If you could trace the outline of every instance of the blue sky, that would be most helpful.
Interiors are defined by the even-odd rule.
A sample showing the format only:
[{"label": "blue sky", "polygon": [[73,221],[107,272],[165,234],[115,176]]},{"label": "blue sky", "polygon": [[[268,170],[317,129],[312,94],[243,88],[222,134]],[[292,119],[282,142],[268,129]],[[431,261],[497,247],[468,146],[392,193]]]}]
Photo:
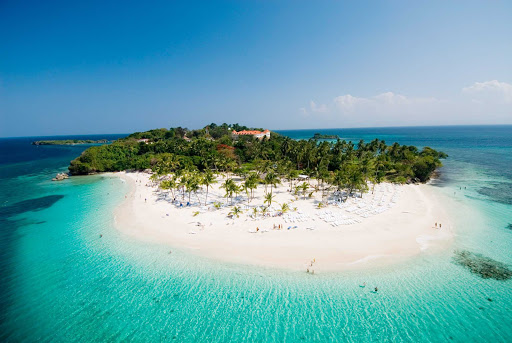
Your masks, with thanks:
[{"label": "blue sky", "polygon": [[272,129],[465,124],[512,124],[512,1],[375,1],[251,1],[123,2],[89,1],[35,2],[1,1],[0,9],[0,136],[106,133],[125,133],[160,127],[181,126],[197,129],[211,122],[233,122]]}]

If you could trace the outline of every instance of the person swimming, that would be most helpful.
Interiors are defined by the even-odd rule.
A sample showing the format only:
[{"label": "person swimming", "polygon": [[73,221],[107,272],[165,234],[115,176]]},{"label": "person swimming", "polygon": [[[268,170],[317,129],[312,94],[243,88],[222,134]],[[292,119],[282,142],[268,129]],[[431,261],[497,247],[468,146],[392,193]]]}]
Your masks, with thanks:
[{"label": "person swimming", "polygon": [[375,293],[378,292],[378,287],[375,287],[374,291]]}]

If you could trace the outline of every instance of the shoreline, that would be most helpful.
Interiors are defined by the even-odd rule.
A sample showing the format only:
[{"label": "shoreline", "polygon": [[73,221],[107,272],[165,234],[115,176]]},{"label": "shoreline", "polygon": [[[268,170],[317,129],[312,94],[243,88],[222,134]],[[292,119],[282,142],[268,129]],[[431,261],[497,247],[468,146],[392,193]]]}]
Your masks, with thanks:
[{"label": "shoreline", "polygon": [[[251,265],[299,271],[331,272],[369,268],[398,263],[423,253],[430,253],[446,249],[453,240],[453,229],[444,207],[428,184],[395,186],[390,184],[378,185],[377,193],[384,198],[393,192],[397,198],[396,203],[389,202],[389,208],[367,218],[351,214],[345,225],[334,226],[321,219],[323,213],[328,212],[325,216],[341,216],[351,209],[330,205],[322,210],[314,207],[315,199],[291,200],[291,208],[297,207],[297,211],[274,217],[251,219],[248,210],[238,218],[228,220],[227,215],[232,206],[224,206],[219,209],[205,208],[197,215],[200,205],[182,208],[171,204],[171,196],[166,197],[154,187],[146,186],[149,182],[149,175],[141,172],[127,173],[111,173],[127,182],[130,188],[125,200],[115,209],[115,227],[122,233],[140,240],[162,244],[215,260],[242,265]],[[277,202],[288,201],[292,196],[286,183],[274,189]],[[210,188],[208,200],[223,199],[218,187],[223,179],[219,177],[219,183]],[[249,203],[243,202],[238,206],[251,207],[262,204],[263,186],[256,193],[256,199]],[[354,204],[369,202],[376,195],[363,194],[363,199],[354,199]],[[433,228],[436,221],[444,224],[441,230]],[[285,227],[280,230],[274,230],[273,225]],[[362,212],[356,207],[356,213]],[[293,223],[285,223],[290,219]],[[255,231],[256,227],[262,231]]]}]

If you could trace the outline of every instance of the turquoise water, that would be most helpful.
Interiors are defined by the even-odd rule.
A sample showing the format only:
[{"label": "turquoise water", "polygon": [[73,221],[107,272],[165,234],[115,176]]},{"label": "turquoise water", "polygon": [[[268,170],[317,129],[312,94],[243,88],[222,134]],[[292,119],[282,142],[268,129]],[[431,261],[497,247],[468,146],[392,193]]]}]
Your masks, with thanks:
[{"label": "turquoise water", "polygon": [[[281,132],[295,138],[307,138],[315,132],[335,133],[352,140],[382,138],[388,141],[438,148],[450,154],[440,177],[432,186],[439,194],[452,200],[449,208],[456,220],[457,232],[453,248],[438,254],[425,253],[407,262],[379,269],[316,275],[226,264],[207,260],[174,249],[170,256],[169,247],[136,241],[114,230],[112,211],[124,198],[127,186],[117,178],[104,176],[77,177],[58,183],[48,181],[57,172],[65,170],[69,160],[79,154],[84,147],[34,147],[27,144],[31,139],[0,139],[0,224],[1,312],[0,340],[5,341],[178,341],[258,341],[349,341],[436,342],[452,340],[456,342],[481,341],[512,342],[512,282],[483,279],[452,262],[453,249],[467,249],[512,265],[512,230],[506,228],[512,221],[512,127],[390,128],[386,129],[287,131]],[[378,295],[358,286],[363,281],[379,287]]]}]

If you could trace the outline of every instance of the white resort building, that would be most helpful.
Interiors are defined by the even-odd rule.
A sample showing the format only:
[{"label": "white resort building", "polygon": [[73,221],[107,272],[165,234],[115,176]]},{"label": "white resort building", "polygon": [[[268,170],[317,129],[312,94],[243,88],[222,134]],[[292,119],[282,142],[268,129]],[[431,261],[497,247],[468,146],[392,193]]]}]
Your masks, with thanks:
[{"label": "white resort building", "polygon": [[237,137],[243,135],[251,135],[256,138],[258,139],[262,139],[264,137],[270,138],[270,132],[269,130],[259,131],[255,130],[251,130],[247,131],[248,130],[237,131],[233,130],[232,132],[232,136],[235,137]]}]

